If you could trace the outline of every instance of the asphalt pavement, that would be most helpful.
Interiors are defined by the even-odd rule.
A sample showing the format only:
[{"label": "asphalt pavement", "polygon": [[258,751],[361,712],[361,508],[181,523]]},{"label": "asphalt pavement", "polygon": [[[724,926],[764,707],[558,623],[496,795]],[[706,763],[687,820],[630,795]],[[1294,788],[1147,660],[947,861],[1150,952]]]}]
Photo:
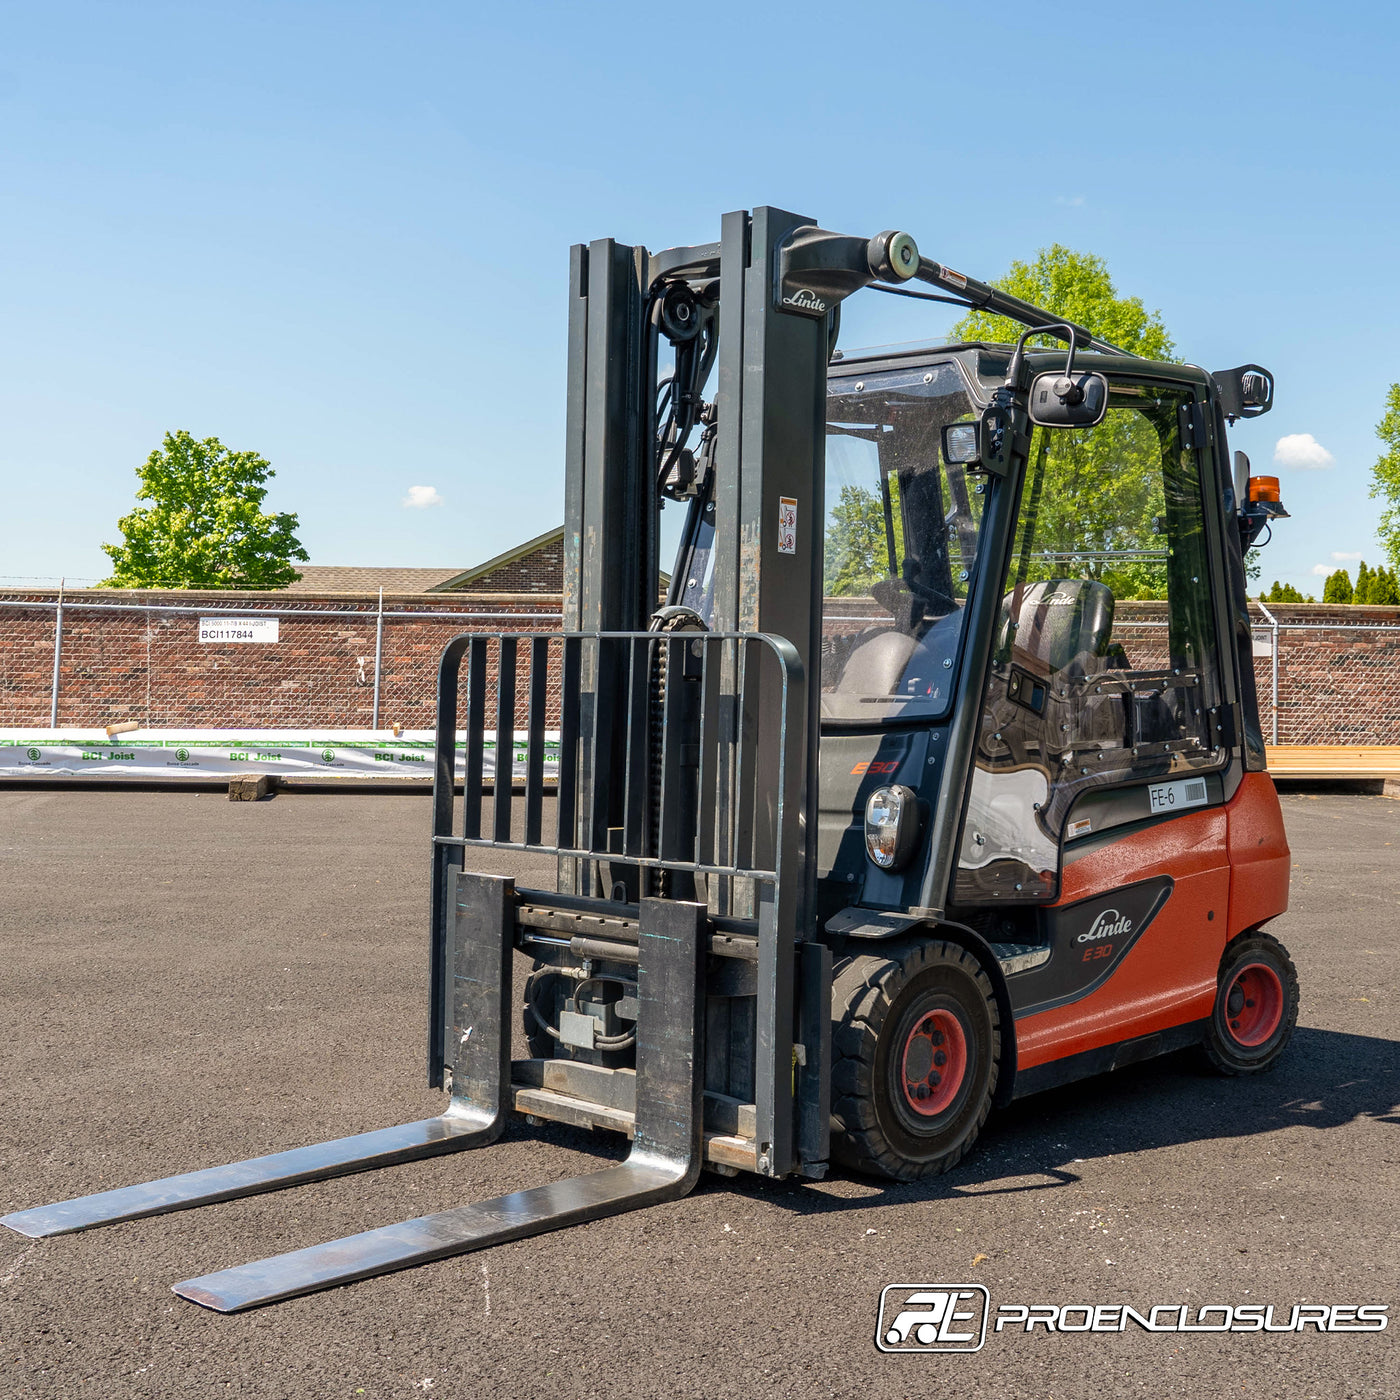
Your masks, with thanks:
[{"label": "asphalt pavement", "polygon": [[[1180,1054],[1023,1101],[992,1119],[978,1150],[947,1177],[901,1187],[836,1174],[819,1184],[711,1176],[683,1201],[230,1317],[176,1299],[169,1285],[212,1270],[568,1175],[624,1154],[621,1138],[517,1123],[497,1147],[66,1237],[34,1242],[0,1229],[0,1397],[246,1397],[391,1400],[580,1396],[1328,1397],[1400,1396],[1400,803],[1379,797],[1292,794],[1283,799],[1295,861],[1292,910],[1273,927],[1292,951],[1303,985],[1300,1027],[1288,1057],[1266,1078],[1222,1081]],[[0,1212],[432,1115],[443,1103],[424,1083],[428,800],[422,795],[286,793],[269,802],[235,803],[210,792],[0,790]],[[974,1354],[883,1355],[873,1341],[883,1286],[981,1284],[1000,1305],[1272,1305],[1283,1322],[1296,1304],[1389,1306],[1385,1332],[994,1332]],[[495,855],[482,868],[539,876]]]}]

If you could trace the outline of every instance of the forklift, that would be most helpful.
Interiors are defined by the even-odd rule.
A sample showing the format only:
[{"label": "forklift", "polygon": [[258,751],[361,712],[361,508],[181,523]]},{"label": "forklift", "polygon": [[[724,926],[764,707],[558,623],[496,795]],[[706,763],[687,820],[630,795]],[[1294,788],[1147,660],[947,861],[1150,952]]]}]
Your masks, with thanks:
[{"label": "forklift", "polygon": [[[971,1149],[992,1109],[1030,1093],[1191,1046],[1227,1076],[1267,1071],[1289,1044],[1299,1007],[1294,964],[1265,926],[1287,908],[1290,855],[1258,721],[1243,555],[1284,511],[1275,482],[1228,458],[1226,426],[1272,407],[1273,376],[1255,364],[1218,373],[1139,358],[1076,325],[924,256],[907,232],[848,237],[768,206],[724,215],[718,242],[657,252],[604,239],[571,250],[563,629],[456,637],[440,660],[432,828],[428,1082],[450,1096],[439,1117],[11,1214],[3,1222],[28,1237],[57,1235],[493,1143],[512,1114],[627,1134],[627,1158],[590,1173],[180,1282],[176,1294],[217,1311],[236,1311],[686,1195],[702,1171],[820,1179],[832,1164],[905,1182],[947,1171]],[[1015,343],[901,347],[850,355],[837,348],[841,302],[864,289],[986,310],[1025,327]],[[548,856],[558,874],[550,890],[471,870],[480,847]],[[662,595],[661,507],[684,511],[681,547]],[[511,989],[516,950],[534,960],[520,1008]],[[529,1056],[511,1059],[516,1014]]]}]

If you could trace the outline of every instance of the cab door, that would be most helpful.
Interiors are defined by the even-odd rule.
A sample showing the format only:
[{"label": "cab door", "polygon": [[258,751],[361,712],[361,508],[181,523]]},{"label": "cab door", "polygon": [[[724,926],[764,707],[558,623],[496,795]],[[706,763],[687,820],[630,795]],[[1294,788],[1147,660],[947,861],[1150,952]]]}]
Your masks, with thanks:
[{"label": "cab door", "polygon": [[1009,978],[1022,1069],[1209,1015],[1228,919],[1230,873],[1223,775],[1230,757],[1217,724],[1226,706],[1202,456],[1191,444],[1192,389],[1146,379],[1114,381],[1106,419],[1092,430],[1036,430],[1024,478],[997,642],[986,688],[950,911],[1002,909],[1025,949]]}]

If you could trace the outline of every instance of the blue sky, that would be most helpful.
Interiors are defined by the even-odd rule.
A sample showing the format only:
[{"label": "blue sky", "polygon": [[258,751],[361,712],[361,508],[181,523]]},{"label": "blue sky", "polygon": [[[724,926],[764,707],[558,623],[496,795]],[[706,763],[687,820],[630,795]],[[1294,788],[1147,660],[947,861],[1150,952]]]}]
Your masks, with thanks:
[{"label": "blue sky", "polygon": [[[1277,408],[1232,438],[1269,472],[1279,438],[1309,433],[1331,465],[1277,467],[1293,519],[1278,528],[1264,572],[1319,592],[1314,565],[1379,559],[1366,483],[1386,387],[1400,378],[1395,228],[1400,221],[1400,10],[1388,5],[1077,6],[613,5],[51,3],[0,8],[0,586],[31,577],[100,577],[118,516],[133,505],[134,469],[173,427],[262,452],[277,469],[268,506],[297,512],[313,563],[467,567],[561,520],[567,258],[570,243],[607,235],[658,247],[716,237],[722,211],[771,202],[852,233],[906,227],[926,253],[986,279],[1055,240],[1105,257],[1120,288],[1160,310],[1184,357],[1212,369],[1257,360],[1277,373]],[[842,345],[925,338],[951,322],[938,308],[869,295],[849,304]],[[442,504],[404,506],[411,486],[431,487]]]}]

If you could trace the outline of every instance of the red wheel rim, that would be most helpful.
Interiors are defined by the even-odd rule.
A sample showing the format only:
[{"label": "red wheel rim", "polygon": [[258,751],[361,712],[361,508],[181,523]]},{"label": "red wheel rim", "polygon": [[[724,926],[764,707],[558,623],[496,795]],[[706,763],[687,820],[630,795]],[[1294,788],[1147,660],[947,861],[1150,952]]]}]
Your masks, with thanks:
[{"label": "red wheel rim", "polygon": [[954,1101],[966,1075],[968,1060],[967,1039],[960,1020],[949,1010],[937,1009],[923,1015],[908,1034],[901,1057],[901,1080],[906,1100],[910,1108],[921,1116],[932,1117],[944,1112]]},{"label": "red wheel rim", "polygon": [[1239,969],[1225,991],[1222,1003],[1222,1014],[1231,1037],[1241,1046],[1254,1047],[1264,1043],[1273,1035],[1282,1020],[1284,1005],[1284,994],[1281,979],[1272,967],[1264,963],[1250,963]]}]

